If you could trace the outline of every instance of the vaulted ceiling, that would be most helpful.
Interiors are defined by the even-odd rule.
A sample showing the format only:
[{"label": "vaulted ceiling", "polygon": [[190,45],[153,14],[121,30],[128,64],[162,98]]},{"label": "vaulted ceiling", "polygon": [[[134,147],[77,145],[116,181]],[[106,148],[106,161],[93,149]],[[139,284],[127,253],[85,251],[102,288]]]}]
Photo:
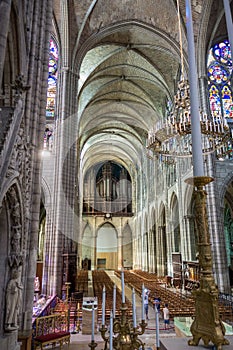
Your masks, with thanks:
[{"label": "vaulted ceiling", "polygon": [[[185,21],[185,1],[162,0],[158,1],[146,0],[128,1],[108,1],[108,5],[103,0],[95,1],[74,1],[73,11],[76,17],[77,31],[73,30],[74,43],[73,48],[73,60],[75,69],[79,71],[79,78],[77,99],[78,103],[78,127],[81,167],[84,172],[91,166],[98,162],[113,160],[124,165],[130,171],[131,167],[141,166],[146,157],[146,140],[148,131],[151,127],[165,116],[167,102],[172,101],[180,74],[183,54],[184,73],[187,77],[187,45]],[[203,59],[205,67],[205,55],[210,44],[216,38],[226,34],[223,12],[221,1],[199,1],[192,2],[195,40],[200,47],[199,60]],[[177,3],[179,3],[181,14],[179,23],[177,11]],[[180,32],[183,37],[180,41]],[[182,52],[180,46],[182,42]]]},{"label": "vaulted ceiling", "polygon": [[137,26],[128,25],[125,29],[124,27],[116,34],[107,36],[100,45],[88,51],[82,63],[80,73],[79,98],[79,105],[78,112],[81,149],[87,142],[90,146],[85,153],[89,160],[94,155],[102,159],[117,157],[123,164],[128,158],[129,162],[137,163],[143,152],[148,131],[156,121],[162,119],[165,113],[166,101],[172,99],[175,84],[180,65],[179,48],[166,38]]}]

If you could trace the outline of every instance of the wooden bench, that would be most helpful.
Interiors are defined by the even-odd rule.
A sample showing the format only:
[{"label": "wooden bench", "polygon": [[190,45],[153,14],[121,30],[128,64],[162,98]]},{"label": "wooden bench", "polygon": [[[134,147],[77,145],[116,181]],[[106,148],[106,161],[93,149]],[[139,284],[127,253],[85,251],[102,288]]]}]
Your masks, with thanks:
[{"label": "wooden bench", "polygon": [[55,345],[56,343],[60,343],[60,350],[65,342],[69,347],[70,339],[69,324],[69,320],[68,313],[60,313],[58,314],[54,314],[47,316],[38,317],[36,320],[36,326],[34,340],[35,350],[38,346],[42,350],[45,345],[51,344]]}]

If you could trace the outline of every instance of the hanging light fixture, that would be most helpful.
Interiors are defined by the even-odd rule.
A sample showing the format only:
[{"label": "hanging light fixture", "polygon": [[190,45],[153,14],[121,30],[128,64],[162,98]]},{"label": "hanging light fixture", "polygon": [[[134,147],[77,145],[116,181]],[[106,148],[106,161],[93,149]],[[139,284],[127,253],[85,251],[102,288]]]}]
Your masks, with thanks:
[{"label": "hanging light fixture", "polygon": [[[147,148],[147,153],[148,157],[158,157],[158,155],[163,155],[163,161],[170,163],[174,163],[174,157],[192,157],[191,130],[191,118],[190,95],[189,82],[184,77],[183,49],[182,44],[179,1],[177,0],[178,23],[179,27],[181,66],[181,77],[177,87],[177,91],[174,97],[174,102],[173,107],[167,114],[167,115],[163,121],[158,121],[148,133]],[[225,118],[220,115],[214,116],[209,116],[201,111],[199,111],[202,140],[202,150],[203,154],[209,154],[215,152],[218,159],[224,159],[232,150],[230,129]],[[170,156],[173,157],[172,162],[168,160]]]}]

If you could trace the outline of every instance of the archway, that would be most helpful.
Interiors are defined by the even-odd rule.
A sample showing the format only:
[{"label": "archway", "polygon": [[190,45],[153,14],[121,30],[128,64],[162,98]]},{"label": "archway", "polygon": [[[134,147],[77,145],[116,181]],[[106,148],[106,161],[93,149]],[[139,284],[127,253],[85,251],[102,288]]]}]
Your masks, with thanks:
[{"label": "archway", "polygon": [[91,268],[91,260],[94,247],[93,246],[91,243],[93,239],[91,227],[88,225],[86,225],[83,235],[82,242],[82,268],[85,270],[90,270]]},{"label": "archway", "polygon": [[103,269],[112,270],[117,269],[118,257],[118,246],[117,233],[115,228],[111,223],[107,222],[106,222],[99,228],[97,236],[96,253],[97,265],[97,269]]},{"label": "archway", "polygon": [[159,219],[158,233],[157,238],[157,242],[156,246],[157,248],[156,252],[157,258],[157,269],[158,275],[162,276],[167,275],[167,248],[166,227],[166,217],[165,206],[163,205],[162,204]]},{"label": "archway", "polygon": [[180,252],[181,250],[180,228],[179,209],[177,196],[174,194],[173,194],[171,203],[172,221],[172,227],[174,239],[173,251],[176,252]]}]

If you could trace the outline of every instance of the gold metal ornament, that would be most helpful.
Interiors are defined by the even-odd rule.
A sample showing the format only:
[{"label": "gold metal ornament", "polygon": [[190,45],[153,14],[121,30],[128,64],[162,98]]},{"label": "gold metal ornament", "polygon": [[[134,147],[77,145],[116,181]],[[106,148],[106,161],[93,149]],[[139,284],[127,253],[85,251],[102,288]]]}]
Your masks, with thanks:
[{"label": "gold metal ornament", "polygon": [[[113,324],[113,349],[118,350],[136,350],[140,349],[144,350],[145,344],[138,337],[143,334],[144,334],[147,324],[143,319],[137,328],[133,327],[133,321],[127,317],[127,312],[128,308],[126,304],[122,303],[120,310],[121,310],[121,314],[120,319],[114,319]],[[105,343],[104,350],[109,349],[108,342],[109,344],[109,336],[106,336],[108,329],[105,325],[102,325],[102,328],[100,328],[101,335]]]},{"label": "gold metal ornament", "polygon": [[195,187],[194,191],[195,201],[195,216],[196,226],[198,233],[199,260],[200,274],[200,287],[192,292],[195,299],[195,317],[190,329],[194,339],[189,340],[188,344],[192,346],[197,346],[201,338],[206,346],[211,342],[215,345],[217,350],[222,350],[222,345],[228,345],[229,341],[225,338],[225,328],[220,318],[218,306],[218,289],[214,280],[212,268],[212,256],[210,239],[208,227],[208,220],[206,206],[207,191],[203,187],[212,181],[213,181],[213,178],[205,176],[198,177],[194,177],[186,180],[187,183],[191,184]]}]

